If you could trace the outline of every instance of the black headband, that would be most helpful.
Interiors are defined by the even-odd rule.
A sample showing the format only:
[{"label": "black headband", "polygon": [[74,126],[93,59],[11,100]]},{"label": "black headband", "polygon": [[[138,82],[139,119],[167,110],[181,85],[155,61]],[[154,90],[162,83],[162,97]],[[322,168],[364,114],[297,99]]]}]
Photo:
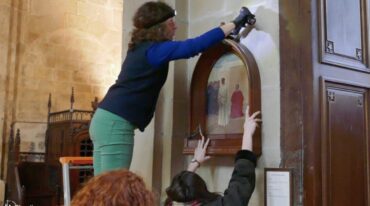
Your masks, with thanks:
[{"label": "black headband", "polygon": [[176,16],[176,10],[172,10],[171,12],[165,15],[161,18],[158,20],[154,22],[151,22],[151,24],[145,26],[145,28],[149,28],[153,26],[163,22],[170,18],[171,18],[175,16]]}]

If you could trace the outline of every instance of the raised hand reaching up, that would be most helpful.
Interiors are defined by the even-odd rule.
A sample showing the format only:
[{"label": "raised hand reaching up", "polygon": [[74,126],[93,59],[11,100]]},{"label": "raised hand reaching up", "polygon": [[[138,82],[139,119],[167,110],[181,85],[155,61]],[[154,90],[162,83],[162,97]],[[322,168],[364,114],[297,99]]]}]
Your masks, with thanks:
[{"label": "raised hand reaching up", "polygon": [[211,157],[206,155],[206,150],[208,146],[210,139],[208,138],[205,142],[205,139],[201,131],[200,130],[201,140],[198,141],[198,144],[194,152],[194,156],[191,162],[189,163],[188,168],[187,170],[190,171],[194,172],[202,163],[211,158]]},{"label": "raised hand reaching up", "polygon": [[245,114],[244,132],[243,136],[242,147],[243,150],[248,150],[252,151],[253,145],[253,139],[252,137],[255,131],[256,127],[258,127],[258,122],[261,122],[261,119],[255,117],[260,114],[260,110],[255,112],[251,115],[249,115],[249,107],[248,105]]}]

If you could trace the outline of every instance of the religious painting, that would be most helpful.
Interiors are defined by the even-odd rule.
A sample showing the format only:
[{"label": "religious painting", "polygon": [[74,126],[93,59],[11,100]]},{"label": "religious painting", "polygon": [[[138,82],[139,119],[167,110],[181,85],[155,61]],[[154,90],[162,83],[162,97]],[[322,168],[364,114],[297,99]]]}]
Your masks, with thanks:
[{"label": "religious painting", "polygon": [[247,72],[241,59],[236,55],[232,53],[226,53],[214,65],[208,78],[208,82],[206,92],[206,110],[207,118],[206,120],[207,124],[206,129],[209,134],[216,134],[239,133],[243,132],[244,115],[246,107],[248,104],[248,85]]},{"label": "religious painting", "polygon": [[[189,133],[186,138],[185,136],[183,154],[192,154],[200,137],[201,130],[205,137],[210,139],[210,145],[207,150],[207,154],[212,155],[234,155],[241,147],[243,132],[243,126],[245,119],[245,111],[248,104],[250,108],[250,113],[261,110],[260,83],[260,78],[258,68],[253,56],[249,50],[243,45],[233,40],[227,39],[202,53],[195,67],[191,81],[190,96],[190,122]],[[254,135],[253,144],[253,150],[257,155],[261,155],[261,127],[258,127]]]}]

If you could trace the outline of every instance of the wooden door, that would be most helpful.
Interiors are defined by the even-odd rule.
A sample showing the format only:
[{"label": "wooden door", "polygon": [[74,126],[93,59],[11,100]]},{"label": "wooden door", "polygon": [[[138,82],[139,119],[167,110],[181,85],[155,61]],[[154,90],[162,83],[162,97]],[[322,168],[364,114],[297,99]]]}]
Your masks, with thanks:
[{"label": "wooden door", "polygon": [[368,0],[314,0],[308,1],[280,0],[280,16],[281,78],[282,94],[281,98],[282,142],[282,166],[291,167],[295,169],[295,192],[294,199],[295,205],[346,206],[351,205],[370,206],[370,155],[369,120],[370,116],[369,107],[370,100],[369,35],[368,18],[369,4]]},{"label": "wooden door", "polygon": [[[348,206],[346,205],[369,205],[368,185],[369,173],[368,163],[369,159],[369,152],[368,137],[366,130],[367,118],[366,114],[369,100],[368,96],[369,92],[368,88],[323,80],[323,86],[324,94],[322,100],[322,107],[321,118],[322,126],[321,145],[322,188],[322,205]],[[316,148],[314,151],[320,152]]]}]

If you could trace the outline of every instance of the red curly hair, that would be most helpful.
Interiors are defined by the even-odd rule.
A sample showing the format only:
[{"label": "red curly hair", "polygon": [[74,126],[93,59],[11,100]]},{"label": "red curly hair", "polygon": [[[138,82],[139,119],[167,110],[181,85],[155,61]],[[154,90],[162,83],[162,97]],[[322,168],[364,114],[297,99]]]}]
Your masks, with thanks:
[{"label": "red curly hair", "polygon": [[154,205],[154,196],[152,192],[147,189],[144,182],[142,178],[135,174],[127,170],[114,170],[99,175],[94,177],[88,181],[84,187],[75,195],[72,201],[72,206],[150,206]]}]

